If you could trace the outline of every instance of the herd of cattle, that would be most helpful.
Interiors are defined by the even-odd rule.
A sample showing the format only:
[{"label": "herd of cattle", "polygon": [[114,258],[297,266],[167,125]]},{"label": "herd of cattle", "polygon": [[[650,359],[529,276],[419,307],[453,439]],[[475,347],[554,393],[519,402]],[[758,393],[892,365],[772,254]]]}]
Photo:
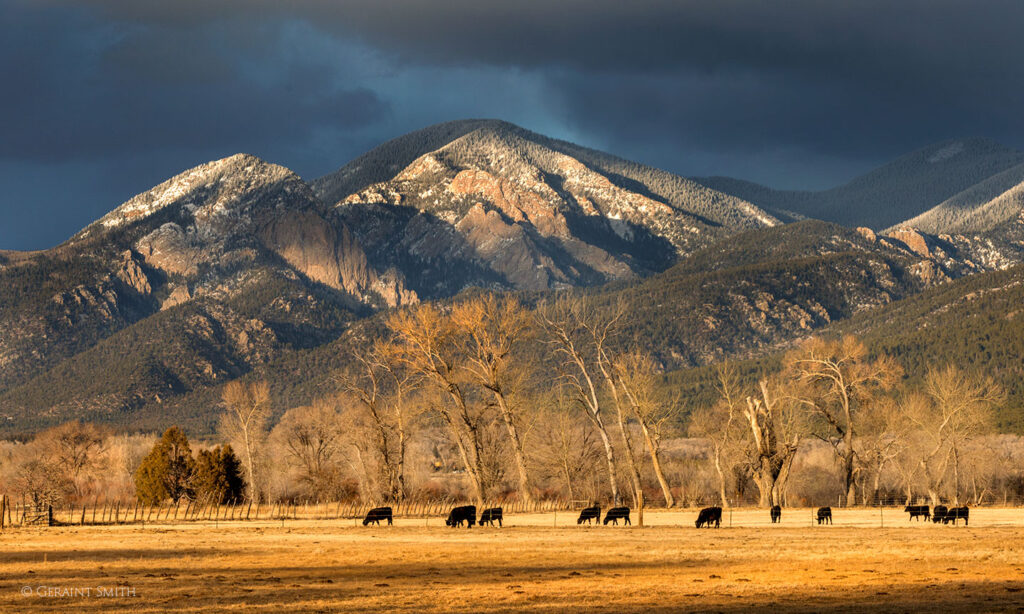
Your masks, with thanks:
[{"label": "herd of cattle", "polygon": [[[912,521],[922,517],[933,522],[947,524],[951,522],[956,525],[958,520],[963,519],[966,527],[969,519],[969,507],[959,507],[935,506],[933,510],[927,505],[907,505],[904,510]],[[454,507],[445,522],[448,527],[460,527],[464,525],[469,529],[477,523],[476,505]],[[708,507],[700,510],[695,524],[697,528],[720,527],[722,516],[722,507]],[[386,521],[388,525],[393,525],[392,507],[378,507],[370,510],[363,521],[364,527],[372,523],[379,526],[381,521]],[[613,507],[607,510],[603,523],[617,525],[619,520],[623,520],[625,525],[631,525],[629,507]],[[502,526],[503,511],[500,507],[484,509],[479,518],[479,525]],[[578,525],[601,521],[601,508],[596,504],[582,510],[577,521]],[[815,517],[818,524],[832,524],[832,511],[830,507],[819,507]],[[770,509],[770,516],[772,524],[781,522],[782,510],[777,504]]]},{"label": "herd of cattle", "polygon": [[969,524],[969,507],[956,507],[950,508],[941,505],[935,506],[933,510],[930,510],[928,505],[920,505],[918,506],[906,506],[904,511],[910,514],[910,519],[914,520],[922,516],[926,522],[929,518],[933,523],[940,523],[947,524],[951,522],[955,525],[960,518],[964,520],[965,526]]}]

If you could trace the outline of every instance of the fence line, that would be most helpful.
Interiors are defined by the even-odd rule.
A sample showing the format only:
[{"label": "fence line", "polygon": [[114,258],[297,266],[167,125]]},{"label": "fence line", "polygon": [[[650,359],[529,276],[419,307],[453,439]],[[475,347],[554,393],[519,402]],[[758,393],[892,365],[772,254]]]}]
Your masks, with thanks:
[{"label": "fence line", "polygon": [[[37,505],[24,501],[15,504],[9,496],[0,494],[0,529],[34,524],[74,526],[192,522],[314,520],[362,519],[370,509],[381,506],[354,501],[260,502],[242,502],[235,504],[223,504],[208,500],[188,500],[162,505],[143,505],[138,502],[100,502],[97,497],[90,503],[70,503],[62,505]],[[390,504],[395,518],[426,518],[444,516],[455,506],[474,504],[470,502],[450,500],[446,501],[404,501]],[[505,499],[485,501],[483,508],[500,507],[508,514],[555,512],[575,509],[569,500],[542,500],[529,503]]]},{"label": "fence line", "polygon": [[[170,504],[152,506],[134,502],[98,502],[71,503],[55,506],[35,505],[23,499],[19,501],[0,493],[0,530],[15,526],[42,525],[63,525],[72,526],[204,522],[280,521],[293,520],[361,520],[371,508],[381,506],[354,501],[306,501],[241,502],[236,504],[223,504],[206,499],[186,500]],[[564,499],[547,499],[528,503],[520,500],[494,499],[485,502],[478,512],[491,507],[502,507],[505,515],[539,513],[576,512],[582,507],[580,502]],[[453,507],[473,503],[459,500],[425,501],[406,501],[390,504],[395,518],[420,519],[444,517]],[[853,506],[847,509],[877,509],[880,520],[883,507],[902,511],[904,502],[895,498],[874,499],[869,505]],[[755,506],[741,505],[735,509],[759,509]],[[661,508],[647,508],[648,511],[665,511]],[[826,506],[836,502],[821,502]]]}]

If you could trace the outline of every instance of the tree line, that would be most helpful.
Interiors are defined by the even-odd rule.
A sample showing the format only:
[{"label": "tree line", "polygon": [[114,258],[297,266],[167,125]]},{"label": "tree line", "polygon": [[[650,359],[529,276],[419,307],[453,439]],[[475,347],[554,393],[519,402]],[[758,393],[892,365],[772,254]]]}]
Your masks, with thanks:
[{"label": "tree line", "polygon": [[111,460],[117,437],[97,426],[75,422],[45,431],[19,449],[0,447],[0,485],[45,499],[85,497],[103,481],[84,477],[118,465],[119,489],[146,503],[202,497],[224,502],[292,499],[339,500],[358,498],[370,504],[444,498],[482,502],[499,496],[528,502],[551,498],[632,505],[641,514],[648,502],[660,506],[718,503],[729,505],[868,504],[878,500],[991,501],[1024,495],[1021,475],[1024,446],[1018,438],[994,435],[993,412],[1004,394],[990,378],[941,363],[930,367],[921,385],[911,387],[896,362],[886,355],[872,355],[856,337],[812,338],[788,351],[778,369],[745,378],[728,362],[717,366],[717,402],[696,408],[668,384],[660,365],[640,341],[622,338],[629,311],[622,306],[598,306],[581,296],[566,294],[529,307],[512,295],[477,294],[449,305],[425,304],[390,313],[384,335],[368,340],[335,377],[336,387],[309,405],[287,409],[275,425],[267,383],[232,381],[223,389],[218,440],[193,452],[185,434],[175,427],[116,463]]}]

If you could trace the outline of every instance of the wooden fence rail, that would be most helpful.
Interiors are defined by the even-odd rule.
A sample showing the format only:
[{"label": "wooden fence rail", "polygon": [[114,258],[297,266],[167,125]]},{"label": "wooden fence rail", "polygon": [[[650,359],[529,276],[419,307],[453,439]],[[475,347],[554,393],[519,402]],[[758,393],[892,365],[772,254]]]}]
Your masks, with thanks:
[{"label": "wooden fence rail", "polygon": [[[31,524],[74,525],[100,525],[170,523],[181,522],[226,522],[304,520],[361,520],[374,505],[351,501],[265,502],[245,502],[238,504],[222,504],[201,500],[185,500],[175,503],[156,506],[148,506],[133,502],[101,502],[95,499],[91,502],[49,506],[14,500],[9,496],[0,494],[0,529]],[[472,503],[456,501],[404,501],[390,504],[395,518],[420,518],[445,517],[452,507]],[[517,501],[495,500],[486,502],[483,508],[502,507],[506,515],[514,514],[563,511],[572,509],[569,501],[547,500],[528,503]]]}]

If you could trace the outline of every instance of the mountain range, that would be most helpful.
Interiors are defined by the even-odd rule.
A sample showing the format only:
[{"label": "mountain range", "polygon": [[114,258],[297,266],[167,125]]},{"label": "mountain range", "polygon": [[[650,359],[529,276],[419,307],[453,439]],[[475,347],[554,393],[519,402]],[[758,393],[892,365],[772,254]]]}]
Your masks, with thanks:
[{"label": "mountain range", "polygon": [[633,306],[628,335],[646,339],[666,370],[693,369],[722,359],[762,357],[812,333],[861,320],[880,330],[883,322],[859,319],[915,300],[938,287],[954,296],[971,281],[1000,270],[1018,280],[1024,246],[1024,153],[981,139],[950,141],[919,150],[830,191],[788,193],[728,178],[686,178],[492,120],[466,120],[432,126],[389,141],[325,176],[308,182],[283,167],[243,154],[196,166],[129,200],[53,249],[36,252],[0,251],[0,415],[7,435],[27,432],[70,417],[106,421],[127,428],[161,428],[173,420],[203,433],[212,428],[220,386],[236,378],[259,375],[271,378],[277,406],[293,406],[309,399],[379,326],[379,313],[428,300],[446,300],[473,286],[533,296],[582,287],[598,301],[626,301]]}]

